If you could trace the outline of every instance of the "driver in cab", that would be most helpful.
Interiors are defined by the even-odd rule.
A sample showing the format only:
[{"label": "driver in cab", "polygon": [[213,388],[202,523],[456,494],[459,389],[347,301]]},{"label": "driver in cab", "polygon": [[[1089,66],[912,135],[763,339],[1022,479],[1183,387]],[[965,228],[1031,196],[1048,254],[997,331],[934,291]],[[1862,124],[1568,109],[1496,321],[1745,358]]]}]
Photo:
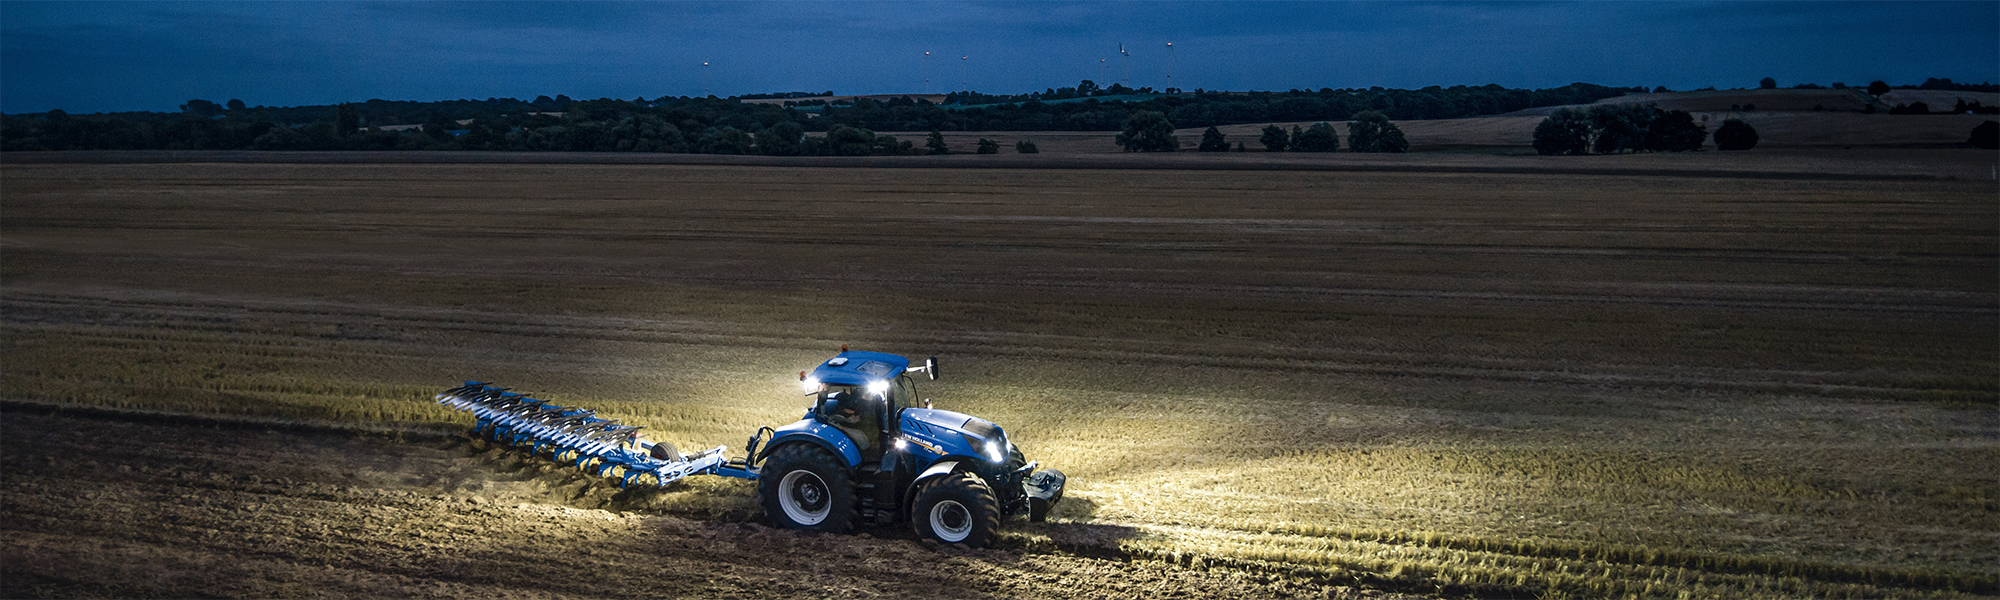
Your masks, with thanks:
[{"label": "driver in cab", "polygon": [[829,407],[828,416],[831,425],[841,431],[856,443],[857,449],[866,452],[873,449],[880,432],[880,417],[876,402],[871,401],[865,394],[850,389],[826,392],[825,401]]}]

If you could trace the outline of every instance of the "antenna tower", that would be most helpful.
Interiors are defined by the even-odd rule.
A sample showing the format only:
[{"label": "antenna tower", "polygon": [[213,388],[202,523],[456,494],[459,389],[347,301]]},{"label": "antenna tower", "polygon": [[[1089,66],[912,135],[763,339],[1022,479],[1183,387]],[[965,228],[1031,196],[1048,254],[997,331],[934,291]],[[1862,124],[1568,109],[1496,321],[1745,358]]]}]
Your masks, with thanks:
[{"label": "antenna tower", "polygon": [[1119,53],[1121,56],[1121,75],[1120,84],[1130,89],[1130,55],[1121,42],[1119,45]]}]

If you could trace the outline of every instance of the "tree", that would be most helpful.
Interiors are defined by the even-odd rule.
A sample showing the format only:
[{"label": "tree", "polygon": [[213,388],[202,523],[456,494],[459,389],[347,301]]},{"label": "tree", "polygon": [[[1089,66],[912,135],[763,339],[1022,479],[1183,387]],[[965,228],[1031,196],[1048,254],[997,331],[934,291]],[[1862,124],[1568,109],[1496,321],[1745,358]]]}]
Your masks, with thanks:
[{"label": "tree", "polygon": [[183,112],[203,117],[213,117],[222,114],[224,107],[210,101],[198,99],[192,99],[180,107]]},{"label": "tree", "polygon": [[[440,142],[452,141],[453,137],[451,131],[459,127],[456,122],[440,112],[433,112],[423,125],[423,132],[434,140]],[[338,135],[348,135],[343,133]],[[608,151],[610,148],[603,149]]]},{"label": "tree", "polygon": [[1890,109],[1889,114],[1896,115],[1926,115],[1931,113],[1928,103],[1917,101],[1907,105],[1899,104]]},{"label": "tree", "polygon": [[1728,119],[1715,131],[1713,136],[1718,149],[1724,151],[1747,150],[1753,148],[1758,142],[1758,136],[1754,128],[1739,119]]},{"label": "tree", "polygon": [[1203,152],[1220,152],[1227,151],[1229,146],[1225,139],[1223,134],[1214,126],[1210,126],[1204,131],[1202,139],[1198,147],[1198,151]]},{"label": "tree", "polygon": [[1777,89],[1777,84],[1774,78],[1767,77],[1760,80],[1759,87],[1761,89]]},{"label": "tree", "polygon": [[1698,151],[1708,137],[1705,127],[1695,122],[1692,115],[1684,111],[1660,111],[1656,109],[1652,124],[1649,128],[1644,143],[1644,149],[1648,151],[1666,151],[1671,152]]},{"label": "tree", "polygon": [[1017,142],[1015,148],[1018,154],[1035,154],[1039,152],[1038,148],[1033,141],[1024,139]]},{"label": "tree", "polygon": [[253,147],[258,150],[303,150],[308,149],[309,144],[306,137],[295,129],[288,127],[274,127],[254,140]]},{"label": "tree", "polygon": [[933,155],[946,155],[950,153],[949,149],[946,144],[940,131],[934,128],[929,135],[927,143],[928,154]]},{"label": "tree", "polygon": [[[734,127],[726,126],[722,127],[710,127],[704,130],[695,143],[695,152],[706,154],[730,154],[735,155],[746,154],[753,142],[750,135]],[[583,127],[575,127],[568,131],[577,131]]]},{"label": "tree", "polygon": [[1267,125],[1262,131],[1259,141],[1264,147],[1266,152],[1283,152],[1288,149],[1290,142],[1290,137],[1284,129],[1276,125]]},{"label": "tree", "polygon": [[1409,145],[1402,132],[1382,113],[1370,110],[1356,114],[1353,120],[1348,123],[1349,137],[1349,148],[1351,152],[1375,152],[1398,153],[1406,152]]},{"label": "tree", "polygon": [[887,135],[879,135],[874,138],[874,142],[871,148],[871,154],[885,156],[909,156],[917,154],[914,144],[907,141],[900,141],[895,137]]},{"label": "tree", "polygon": [[1136,111],[1124,122],[1123,130],[1113,139],[1128,152],[1172,152],[1178,150],[1179,142],[1173,134],[1174,126],[1161,111]]},{"label": "tree", "polygon": [[1891,90],[1890,86],[1884,82],[1878,80],[1870,83],[1867,88],[1867,92],[1872,95],[1877,96],[1883,95]]},{"label": "tree", "polygon": [[988,139],[982,138],[978,140],[976,154],[996,154],[1000,151],[998,142]]},{"label": "tree", "polygon": [[1308,127],[1292,141],[1293,150],[1303,152],[1333,152],[1337,150],[1339,145],[1339,137],[1330,123],[1322,122]]},{"label": "tree", "polygon": [[865,156],[871,153],[874,143],[874,134],[870,131],[845,125],[836,125],[829,129],[826,138],[826,142],[831,153],[837,156]]},{"label": "tree", "polygon": [[1638,152],[1644,149],[1644,144],[1650,128],[1653,115],[1658,109],[1646,105],[1627,104],[1623,105],[1602,105],[1593,107],[1586,112],[1595,133],[1591,151],[1598,153]]},{"label": "tree", "polygon": [[344,137],[355,134],[360,129],[360,122],[356,107],[351,103],[341,103],[336,108],[335,131],[336,136]]},{"label": "tree", "polygon": [[231,99],[225,104],[230,111],[237,111],[244,110],[246,107],[245,103],[239,99]]},{"label": "tree", "polygon": [[1537,126],[1533,135],[1533,145],[1539,155],[1576,155],[1588,153],[1591,146],[1593,131],[1590,123],[1581,110],[1571,109],[1558,109]]},{"label": "tree", "polygon": [[796,122],[787,120],[778,122],[758,132],[755,136],[755,145],[760,154],[772,156],[794,156],[800,153],[799,142],[804,136],[804,128]]},{"label": "tree", "polygon": [[1991,150],[2000,149],[2000,122],[1988,120],[1980,124],[1973,129],[1968,140],[1970,144],[1978,148]]}]

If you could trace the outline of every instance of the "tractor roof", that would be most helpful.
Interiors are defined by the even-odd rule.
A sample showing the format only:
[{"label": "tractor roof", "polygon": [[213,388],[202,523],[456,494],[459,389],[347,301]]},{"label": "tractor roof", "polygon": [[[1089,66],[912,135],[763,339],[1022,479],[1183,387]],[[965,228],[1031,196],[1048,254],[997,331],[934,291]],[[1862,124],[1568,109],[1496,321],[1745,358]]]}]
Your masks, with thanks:
[{"label": "tractor roof", "polygon": [[863,385],[872,381],[893,379],[908,369],[909,361],[904,357],[884,353],[861,351],[845,351],[818,366],[810,376],[823,383],[838,385]]}]

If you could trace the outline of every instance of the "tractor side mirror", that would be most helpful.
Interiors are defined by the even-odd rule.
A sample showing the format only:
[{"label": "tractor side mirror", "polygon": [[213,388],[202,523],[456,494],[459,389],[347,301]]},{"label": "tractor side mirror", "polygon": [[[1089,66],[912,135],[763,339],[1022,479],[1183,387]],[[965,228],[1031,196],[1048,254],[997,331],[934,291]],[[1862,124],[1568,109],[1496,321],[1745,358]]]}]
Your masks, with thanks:
[{"label": "tractor side mirror", "polygon": [[930,380],[935,380],[939,377],[937,357],[933,356],[927,358],[925,362],[925,370],[927,375]]}]

